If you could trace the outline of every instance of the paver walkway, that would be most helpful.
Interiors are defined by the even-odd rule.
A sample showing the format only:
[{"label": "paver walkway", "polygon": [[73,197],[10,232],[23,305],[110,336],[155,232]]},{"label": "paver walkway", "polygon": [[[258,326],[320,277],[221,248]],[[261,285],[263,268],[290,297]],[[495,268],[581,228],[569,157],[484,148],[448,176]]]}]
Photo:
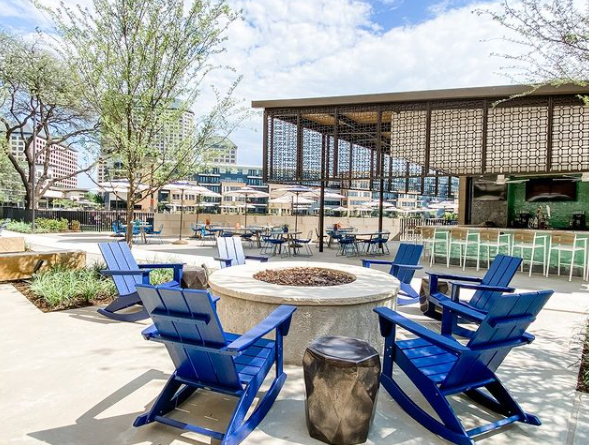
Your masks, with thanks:
[{"label": "paver walkway", "polygon": [[[153,401],[173,367],[163,346],[144,341],[139,333],[148,323],[126,323],[110,321],[97,314],[94,307],[46,314],[39,311],[10,285],[0,285],[0,365],[0,412],[2,416],[0,444],[112,445],[117,444],[154,444],[170,445],[210,443],[209,439],[156,424],[136,429],[132,427],[133,420]],[[579,395],[575,390],[580,354],[580,338],[589,310],[589,293],[582,281],[565,282],[561,279],[528,278],[519,273],[514,284],[521,290],[536,289],[552,284],[560,289],[531,328],[537,339],[533,344],[513,351],[500,369],[500,376],[526,410],[539,415],[544,424],[540,427],[516,425],[499,434],[479,440],[480,444],[550,444],[579,445],[589,443],[589,397]],[[287,367],[288,379],[270,414],[243,444],[321,444],[307,436],[304,414],[304,386],[301,367]],[[419,426],[395,404],[382,388],[368,444],[439,444],[446,443]],[[232,401],[201,393],[180,415],[197,422],[199,416],[209,427],[225,422],[223,405]],[[469,423],[478,420],[466,399],[456,398],[455,405]],[[401,308],[406,315],[423,321],[415,308]],[[487,419],[489,415],[483,412],[481,418]]]}]

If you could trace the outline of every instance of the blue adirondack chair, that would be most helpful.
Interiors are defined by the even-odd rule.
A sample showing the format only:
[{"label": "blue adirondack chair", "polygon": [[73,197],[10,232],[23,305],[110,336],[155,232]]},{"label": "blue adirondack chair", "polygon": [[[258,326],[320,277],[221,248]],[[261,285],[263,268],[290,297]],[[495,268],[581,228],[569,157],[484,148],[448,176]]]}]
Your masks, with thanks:
[{"label": "blue adirondack chair", "polygon": [[214,258],[215,260],[220,261],[221,268],[223,268],[245,264],[247,259],[251,259],[263,262],[267,262],[269,257],[261,256],[245,255],[243,249],[241,238],[235,237],[225,237],[221,236],[216,238],[218,253],[219,256]]},{"label": "blue adirondack chair", "polygon": [[[444,307],[465,317],[471,317],[480,322],[480,326],[467,344],[463,345],[453,338],[436,333],[388,308],[375,308],[379,318],[381,334],[385,337],[384,357],[381,383],[393,398],[410,416],[434,433],[454,443],[461,445],[474,445],[473,437],[502,427],[515,422],[541,425],[539,418],[523,411],[496,375],[496,371],[512,348],[530,343],[535,338],[525,331],[554,292],[547,290],[538,292],[505,295],[481,318],[480,313],[451,301]],[[503,416],[500,420],[468,430],[463,426],[446,397],[462,393],[480,405]],[[433,417],[414,402],[414,398],[405,393],[393,377],[393,362],[397,364],[423,395],[439,419]],[[410,340],[395,340],[397,325],[418,337]],[[489,393],[482,392],[480,388],[485,388]]]},{"label": "blue adirondack chair", "polygon": [[[202,434],[221,441],[221,445],[236,445],[246,438],[266,415],[282,387],[287,377],[283,370],[283,337],[288,334],[291,319],[296,308],[292,306],[281,306],[275,310],[264,320],[244,335],[240,336],[224,332],[216,312],[213,300],[207,291],[174,289],[137,284],[137,289],[154,324],[142,332],[145,339],[165,344],[176,369],[149,411],[137,418],[133,425],[137,427],[156,421],[167,425]],[[235,396],[238,400],[225,432],[219,432],[195,425],[180,422],[165,415],[187,400],[198,389],[204,389],[224,395]],[[247,420],[246,415],[261,386],[274,364],[276,373],[271,385]],[[275,330],[275,340],[267,340],[262,337]]]},{"label": "blue adirondack chair", "polygon": [[401,243],[393,261],[362,259],[362,265],[369,268],[373,264],[391,265],[389,273],[395,277],[400,281],[400,289],[397,301],[398,305],[406,305],[415,303],[419,301],[419,295],[417,291],[411,287],[411,281],[416,271],[424,268],[418,264],[423,251],[423,246],[415,244]]},{"label": "blue adirondack chair", "polygon": [[99,243],[99,247],[108,269],[100,271],[102,275],[112,277],[119,295],[111,304],[104,308],[98,309],[100,314],[112,319],[123,321],[136,321],[148,318],[147,311],[143,308],[135,312],[117,313],[123,309],[143,304],[136,290],[136,284],[149,284],[149,274],[154,269],[174,269],[173,280],[162,285],[168,287],[177,287],[181,284],[183,264],[151,264],[139,265],[134,258],[128,245],[124,242],[113,242],[111,243]]},{"label": "blue adirondack chair", "polygon": [[[442,307],[442,302],[449,301],[459,302],[460,289],[471,289],[476,291],[468,302],[461,302],[471,309],[484,313],[506,292],[511,292],[515,290],[508,286],[521,264],[521,258],[499,254],[495,258],[485,275],[481,278],[476,277],[428,272],[430,280],[430,293],[429,308],[423,313],[432,317],[436,317],[436,307]],[[452,332],[466,337],[470,336],[471,331],[457,326],[457,318],[453,316],[448,316],[442,326],[442,333],[448,333]],[[450,297],[438,291],[438,282],[439,278],[450,280],[451,292]]]}]

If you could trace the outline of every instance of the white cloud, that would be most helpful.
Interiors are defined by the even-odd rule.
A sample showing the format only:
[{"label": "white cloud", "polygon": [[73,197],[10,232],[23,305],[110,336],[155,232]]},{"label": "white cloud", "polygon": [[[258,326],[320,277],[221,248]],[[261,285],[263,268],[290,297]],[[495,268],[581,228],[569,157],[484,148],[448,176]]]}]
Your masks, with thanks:
[{"label": "white cloud", "polygon": [[[299,0],[295,2],[268,0],[235,1],[244,10],[244,19],[231,29],[227,53],[222,57],[245,76],[237,92],[248,101],[253,100],[374,93],[506,84],[508,80],[498,72],[505,61],[490,56],[491,53],[505,51],[506,42],[496,39],[504,34],[504,30],[489,18],[471,13],[476,6],[471,5],[456,9],[437,10],[436,17],[417,25],[399,27],[380,32],[371,17],[372,11],[368,3],[348,0]],[[261,163],[262,132],[240,131],[233,138],[240,147],[240,161]],[[251,124],[261,130],[261,117]]]},{"label": "white cloud", "polygon": [[[226,52],[221,55],[220,62],[234,67],[244,78],[236,92],[248,104],[252,100],[373,93],[505,84],[509,81],[498,73],[504,61],[489,55],[494,52],[506,52],[506,42],[498,39],[506,32],[489,18],[471,13],[476,6],[470,5],[459,8],[443,8],[444,1],[437,2],[436,15],[423,23],[383,30],[376,23],[373,10],[368,0],[229,0],[235,8],[243,9],[243,17],[230,28]],[[261,163],[261,116],[248,123],[231,138],[239,145],[239,158],[241,163]],[[229,86],[235,77],[227,72],[217,71],[207,80],[221,88]],[[0,0],[0,10],[5,5],[23,4],[16,0]],[[203,107],[211,103],[211,94],[204,92]],[[400,4],[395,1],[385,0],[391,5]],[[497,2],[490,1],[482,5],[492,5]]]}]

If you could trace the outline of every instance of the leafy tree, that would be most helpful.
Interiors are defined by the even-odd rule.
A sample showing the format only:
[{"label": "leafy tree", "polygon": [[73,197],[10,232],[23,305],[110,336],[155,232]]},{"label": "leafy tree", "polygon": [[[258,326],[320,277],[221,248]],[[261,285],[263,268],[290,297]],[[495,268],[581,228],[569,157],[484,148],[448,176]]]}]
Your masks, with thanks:
[{"label": "leafy tree", "polygon": [[573,0],[524,0],[512,1],[502,0],[498,10],[478,10],[477,13],[489,15],[510,32],[502,39],[522,49],[520,54],[499,54],[503,57],[511,61],[512,65],[507,67],[512,76],[537,88],[544,84],[559,85],[568,83],[585,87],[589,85],[589,8],[585,2],[577,2]]},{"label": "leafy tree", "polygon": [[[223,51],[224,31],[238,17],[227,5],[225,0],[94,0],[92,10],[68,7],[63,4],[57,9],[42,8],[52,18],[59,33],[62,53],[77,67],[86,87],[84,98],[100,118],[101,149],[111,176],[128,181],[130,187],[125,195],[127,204],[128,242],[132,242],[132,222],[135,205],[167,183],[187,177],[206,161],[208,149],[215,134],[229,133],[243,115],[231,95],[240,78],[223,95],[214,89],[216,100],[207,113],[201,97],[202,83],[216,67],[212,58]],[[190,131],[182,131],[193,108],[197,108],[201,113]]]},{"label": "leafy tree", "polygon": [[[51,173],[50,160],[58,150],[63,150],[73,144],[90,150],[97,127],[95,119],[81,93],[83,87],[75,73],[70,72],[65,61],[43,47],[39,40],[31,41],[0,31],[0,131],[2,156],[7,158],[19,178],[25,193],[25,203],[27,208],[31,208],[34,195],[36,203],[48,188],[60,181],[77,176],[78,173],[90,171],[94,165],[89,150],[85,166],[81,167],[71,174],[61,176]],[[25,142],[21,151],[12,151],[11,142],[14,137]],[[44,147],[34,147],[33,130],[46,143]],[[34,180],[35,169],[38,177]]]},{"label": "leafy tree", "polygon": [[[0,202],[5,202],[16,203],[21,202],[24,194],[24,191],[21,180],[7,156],[0,156]],[[0,146],[1,146],[4,139],[0,139]]]}]

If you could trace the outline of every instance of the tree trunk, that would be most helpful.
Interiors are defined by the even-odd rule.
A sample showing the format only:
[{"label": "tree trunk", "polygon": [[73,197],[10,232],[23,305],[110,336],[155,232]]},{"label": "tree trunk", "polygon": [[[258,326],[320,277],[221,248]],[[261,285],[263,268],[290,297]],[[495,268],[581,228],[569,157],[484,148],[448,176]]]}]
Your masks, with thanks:
[{"label": "tree trunk", "polygon": [[126,208],[126,222],[127,226],[126,235],[126,241],[131,248],[133,244],[133,235],[134,223],[133,218],[134,214],[135,198],[134,185],[132,181],[130,181],[129,188],[127,195]]}]

